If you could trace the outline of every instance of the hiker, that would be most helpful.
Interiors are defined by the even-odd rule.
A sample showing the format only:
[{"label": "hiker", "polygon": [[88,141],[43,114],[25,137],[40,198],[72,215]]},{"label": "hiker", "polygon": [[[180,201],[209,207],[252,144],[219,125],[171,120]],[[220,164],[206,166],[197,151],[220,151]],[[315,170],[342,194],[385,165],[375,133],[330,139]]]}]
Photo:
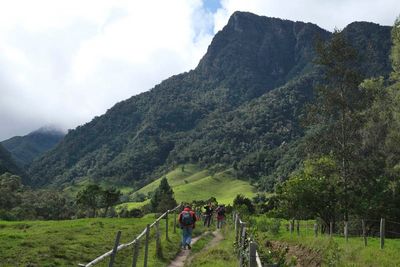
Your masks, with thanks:
[{"label": "hiker", "polygon": [[225,205],[219,205],[217,209],[216,208],[217,223],[217,227],[218,229],[222,228],[223,223],[224,225],[225,217]]},{"label": "hiker", "polygon": [[201,207],[197,207],[196,209],[195,207],[196,221],[200,221],[201,219]]},{"label": "hiker", "polygon": [[212,215],[214,210],[213,209],[212,203],[209,203],[208,205],[204,207],[205,211],[204,216],[204,226],[210,227],[211,219],[212,219]]},{"label": "hiker", "polygon": [[191,207],[187,205],[184,209],[179,215],[179,220],[178,218],[182,231],[182,249],[187,249],[185,248],[191,249],[191,245],[192,232],[195,227],[196,217],[195,213],[191,210]]}]

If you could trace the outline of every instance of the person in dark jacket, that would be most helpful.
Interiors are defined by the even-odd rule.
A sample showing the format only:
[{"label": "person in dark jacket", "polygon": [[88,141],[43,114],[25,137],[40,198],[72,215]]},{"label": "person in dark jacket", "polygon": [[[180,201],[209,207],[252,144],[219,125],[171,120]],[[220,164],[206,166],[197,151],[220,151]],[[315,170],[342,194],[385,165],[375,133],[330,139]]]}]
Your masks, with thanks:
[{"label": "person in dark jacket", "polygon": [[193,229],[195,228],[196,216],[194,212],[192,211],[190,206],[185,206],[184,210],[179,214],[179,220],[178,218],[182,231],[182,249],[187,249],[185,248],[191,249],[191,242]]},{"label": "person in dark jacket", "polygon": [[208,205],[204,207],[205,211],[204,216],[204,226],[210,227],[210,225],[214,209],[213,211],[213,208],[212,203],[209,203]]}]

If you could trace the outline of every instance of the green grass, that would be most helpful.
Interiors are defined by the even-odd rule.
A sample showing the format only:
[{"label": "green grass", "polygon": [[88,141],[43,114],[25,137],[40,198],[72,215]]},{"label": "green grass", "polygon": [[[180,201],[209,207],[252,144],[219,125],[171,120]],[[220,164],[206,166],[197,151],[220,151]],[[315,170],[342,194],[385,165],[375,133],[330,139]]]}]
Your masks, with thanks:
[{"label": "green grass", "polygon": [[[158,187],[162,177],[166,176],[171,187],[173,188],[177,202],[189,202],[193,200],[205,200],[211,197],[216,197],[219,203],[232,204],[237,194],[242,194],[248,197],[253,197],[255,194],[255,188],[246,181],[235,178],[231,170],[227,170],[212,174],[206,169],[202,169],[195,165],[191,164],[189,165],[185,165],[185,170],[183,173],[180,166],[179,167],[137,191],[137,192],[145,194],[155,190]],[[133,202],[121,204],[122,205],[126,204],[129,209],[140,207],[149,202]]]},{"label": "green grass", "polygon": [[229,223],[223,228],[222,233],[224,238],[218,245],[211,248],[207,247],[207,243],[200,244],[196,243],[201,249],[198,250],[192,249],[193,254],[189,263],[188,262],[185,266],[197,267],[202,266],[225,267],[234,267],[238,265],[238,261],[235,255],[234,248],[234,230],[231,223]]},{"label": "green grass", "polygon": [[185,184],[185,180],[189,182],[195,181],[203,178],[209,175],[207,170],[201,170],[197,165],[191,164],[186,164],[183,173],[181,167],[175,169],[170,172],[149,184],[137,191],[141,193],[146,194],[155,190],[159,185],[162,178],[166,176],[171,187],[174,187],[180,185]]},{"label": "green grass", "polygon": [[[0,266],[77,266],[78,263],[87,263],[111,249],[114,243],[115,235],[118,230],[122,230],[121,242],[126,243],[142,232],[146,225],[154,221],[154,215],[149,215],[139,219],[131,218],[127,219],[107,218],[84,219],[64,221],[34,221],[12,222],[0,221]],[[149,266],[165,266],[174,258],[180,247],[180,232],[178,229],[176,234],[173,234],[173,221],[171,218],[169,222],[170,226],[169,229],[170,241],[165,241],[165,220],[161,221],[160,227],[163,232],[162,239],[163,253],[164,259],[159,259],[155,257],[155,253],[154,230],[151,231],[152,240],[149,247]],[[116,260],[116,266],[130,266],[132,255],[132,247],[118,253]],[[140,262],[137,266],[141,266],[143,261],[143,246],[140,252]],[[108,266],[108,259],[99,264],[95,266]]]},{"label": "green grass", "polygon": [[[92,183],[90,179],[88,178],[82,178],[81,180],[77,182],[72,185],[69,185],[63,189],[63,192],[72,197],[76,196],[78,192],[85,188],[88,185]],[[132,187],[126,186],[116,186],[112,184],[104,182],[100,182],[99,185],[104,188],[109,188],[113,187],[121,191],[121,193],[125,194],[129,194],[133,191]]]},{"label": "green grass", "polygon": [[[323,266],[327,266],[334,260],[333,256],[335,253],[339,256],[337,266],[369,266],[373,267],[378,266],[400,266],[400,239],[385,239],[385,245],[384,249],[380,249],[380,242],[379,238],[368,237],[368,246],[364,247],[363,237],[350,237],[347,243],[343,236],[335,236],[331,238],[326,235],[315,237],[312,227],[313,223],[311,222],[308,223],[308,229],[306,229],[306,222],[301,222],[300,233],[299,237],[295,232],[291,235],[286,228],[287,221],[282,221],[279,233],[273,234],[266,232],[262,232],[259,227],[258,234],[263,241],[259,242],[263,244],[265,240],[272,240],[279,241],[294,245],[300,244],[313,250],[322,256]],[[269,219],[262,219],[258,218],[259,226],[266,225]],[[331,248],[336,243],[338,249]]]}]

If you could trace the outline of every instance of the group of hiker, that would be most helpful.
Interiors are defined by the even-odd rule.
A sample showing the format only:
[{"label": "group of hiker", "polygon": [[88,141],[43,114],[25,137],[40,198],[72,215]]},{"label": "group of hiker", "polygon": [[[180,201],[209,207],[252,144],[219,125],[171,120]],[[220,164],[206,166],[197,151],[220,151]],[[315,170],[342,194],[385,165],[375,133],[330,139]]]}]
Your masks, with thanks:
[{"label": "group of hiker", "polygon": [[216,207],[211,203],[207,204],[209,205],[204,206],[204,212],[202,213],[201,209],[198,208],[193,211],[191,205],[186,205],[183,210],[179,215],[178,219],[182,230],[182,249],[191,249],[191,245],[192,233],[197,221],[203,220],[206,227],[210,227],[214,217],[214,212],[217,222],[217,229],[221,229],[225,221],[225,205],[219,205]]}]

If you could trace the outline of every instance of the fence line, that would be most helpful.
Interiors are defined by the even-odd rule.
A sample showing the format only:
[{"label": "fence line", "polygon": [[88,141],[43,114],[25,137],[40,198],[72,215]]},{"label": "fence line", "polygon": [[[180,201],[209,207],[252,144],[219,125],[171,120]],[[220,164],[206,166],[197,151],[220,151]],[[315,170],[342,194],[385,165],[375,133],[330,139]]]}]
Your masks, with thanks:
[{"label": "fence line", "polygon": [[[257,251],[257,243],[252,239],[247,239],[246,226],[246,222],[243,222],[240,218],[239,213],[233,212],[233,220],[235,228],[235,240],[237,247],[239,263],[239,267],[245,266],[245,254],[248,253],[248,267],[263,267],[261,260]],[[246,244],[246,238],[248,242]]]},{"label": "fence line", "polygon": [[[144,266],[147,267],[148,249],[150,229],[156,226],[158,232],[159,230],[158,226],[160,221],[164,218],[166,219],[166,240],[168,240],[168,215],[172,212],[174,212],[174,234],[176,231],[176,211],[183,205],[181,204],[170,210],[168,210],[158,217],[152,224],[148,224],[147,226],[135,239],[128,243],[124,244],[119,244],[120,237],[121,235],[121,231],[118,231],[113,249],[101,255],[87,264],[78,264],[78,266],[90,267],[100,262],[108,257],[110,257],[109,267],[112,267],[114,263],[114,260],[118,251],[128,247],[134,245],[134,252],[132,262],[132,266],[136,266],[137,261],[139,253],[139,247],[140,239],[144,236],[146,237],[145,242],[145,247]],[[160,238],[161,234],[156,234],[156,244],[158,248],[160,244]]]},{"label": "fence line", "polygon": [[[396,235],[400,235],[400,233],[390,228],[390,224],[400,224],[400,223],[392,221],[386,221],[384,217],[379,220],[373,220],[367,219],[344,221],[339,221],[335,222],[336,227],[336,231],[334,233],[334,223],[330,221],[329,225],[323,224],[324,228],[320,227],[322,225],[315,222],[313,228],[315,238],[318,237],[318,234],[326,234],[330,236],[340,236],[344,237],[347,243],[349,237],[362,237],[364,241],[364,245],[367,246],[367,237],[370,236],[379,238],[380,248],[383,249],[385,244],[385,235],[388,234]],[[297,235],[300,235],[300,226],[304,226],[301,228],[306,230],[306,235],[309,228],[311,228],[309,222],[301,223],[297,219]],[[286,225],[286,228],[292,236],[294,225],[295,219],[291,219]],[[373,229],[371,226],[367,229],[366,222],[375,222]]]}]

